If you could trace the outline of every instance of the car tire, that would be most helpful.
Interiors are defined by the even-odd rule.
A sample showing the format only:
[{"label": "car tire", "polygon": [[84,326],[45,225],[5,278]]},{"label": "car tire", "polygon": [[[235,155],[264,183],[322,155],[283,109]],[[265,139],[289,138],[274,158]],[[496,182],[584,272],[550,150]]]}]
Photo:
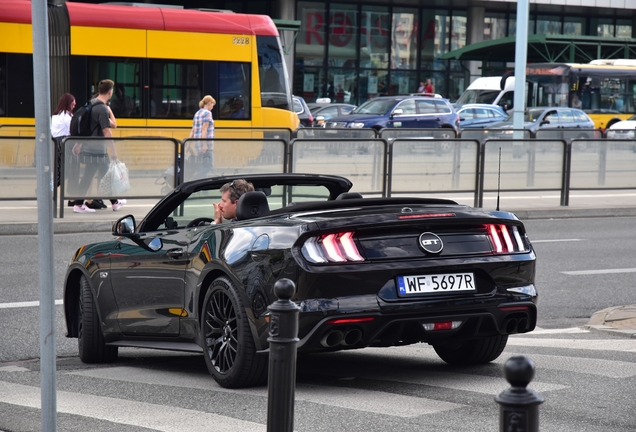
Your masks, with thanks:
[{"label": "car tire", "polygon": [[447,363],[453,365],[469,365],[482,364],[490,362],[497,358],[504,350],[508,339],[508,335],[498,335],[495,336],[473,339],[457,343],[453,342],[446,344],[433,344],[433,347],[440,358]]},{"label": "car tire", "polygon": [[237,290],[229,279],[225,277],[220,277],[213,281],[206,293],[201,313],[201,333],[205,362],[210,373],[218,384],[225,388],[236,388],[249,387],[264,384],[267,378],[268,356],[257,354],[243,302]]},{"label": "car tire", "polygon": [[111,363],[116,361],[118,354],[118,347],[106,345],[104,336],[101,330],[95,302],[90,285],[86,277],[82,276],[80,280],[80,284],[78,310],[78,347],[80,360],[84,363]]}]

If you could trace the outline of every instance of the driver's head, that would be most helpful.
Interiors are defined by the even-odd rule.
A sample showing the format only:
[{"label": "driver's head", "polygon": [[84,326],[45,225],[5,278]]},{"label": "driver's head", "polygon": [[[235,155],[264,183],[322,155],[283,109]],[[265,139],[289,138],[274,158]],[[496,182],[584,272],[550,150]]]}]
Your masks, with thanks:
[{"label": "driver's head", "polygon": [[221,196],[221,201],[219,205],[219,208],[221,212],[221,216],[225,219],[232,219],[236,218],[236,206],[240,197],[247,192],[254,191],[254,188],[252,184],[243,179],[238,179],[224,185],[220,188]]}]

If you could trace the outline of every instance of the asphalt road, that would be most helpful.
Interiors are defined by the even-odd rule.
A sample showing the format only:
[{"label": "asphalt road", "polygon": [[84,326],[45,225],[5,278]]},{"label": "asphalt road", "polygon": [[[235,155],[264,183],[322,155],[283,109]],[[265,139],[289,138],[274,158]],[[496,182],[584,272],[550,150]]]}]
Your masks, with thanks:
[{"label": "asphalt road", "polygon": [[[469,432],[497,430],[499,408],[492,398],[509,386],[503,379],[502,366],[510,356],[521,354],[531,357],[538,369],[531,387],[547,399],[541,407],[541,432],[622,432],[634,429],[636,422],[632,392],[636,385],[636,341],[579,329],[595,311],[611,306],[636,303],[633,287],[633,243],[631,236],[636,217],[582,219],[532,220],[525,223],[538,256],[536,282],[540,297],[538,330],[530,334],[511,337],[503,355],[490,365],[456,369],[441,362],[430,347],[423,345],[384,349],[369,349],[299,358],[298,365],[294,430],[310,432],[319,431],[410,431]],[[65,339],[62,306],[56,308],[58,431],[133,431],[164,430],[265,431],[267,407],[267,387],[235,391],[220,389],[209,376],[200,355],[122,348],[119,361],[113,365],[84,365],[77,359],[76,339]],[[39,431],[39,349],[37,236],[0,236],[0,327],[4,332],[0,344],[0,431]],[[62,299],[62,282],[66,265],[73,251],[82,244],[111,238],[109,233],[56,235],[53,283],[56,299]]]}]

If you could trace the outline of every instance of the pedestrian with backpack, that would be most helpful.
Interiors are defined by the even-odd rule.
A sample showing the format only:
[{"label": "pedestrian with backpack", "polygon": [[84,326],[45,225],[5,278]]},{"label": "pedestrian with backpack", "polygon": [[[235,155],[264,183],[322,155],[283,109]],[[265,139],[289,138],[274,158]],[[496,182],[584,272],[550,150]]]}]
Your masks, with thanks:
[{"label": "pedestrian with backpack", "polygon": [[[116,120],[108,104],[113,94],[114,82],[108,78],[99,82],[98,87],[98,95],[89,102],[89,106],[84,109],[82,116],[88,115],[88,120],[84,117],[71,125],[72,133],[76,123],[82,134],[87,132],[87,124],[92,136],[109,138],[113,136],[111,129],[118,127]],[[117,151],[113,140],[93,140],[82,143],[80,149],[74,149],[74,153],[78,151],[80,163],[85,165],[83,174],[80,180],[78,189],[79,195],[86,195],[96,175],[101,180],[109,170],[110,161],[117,161]],[[93,200],[93,203],[76,204],[73,209],[77,213],[90,213],[95,211],[95,204],[98,200]],[[110,199],[113,211],[117,211],[126,203],[126,199]]]}]

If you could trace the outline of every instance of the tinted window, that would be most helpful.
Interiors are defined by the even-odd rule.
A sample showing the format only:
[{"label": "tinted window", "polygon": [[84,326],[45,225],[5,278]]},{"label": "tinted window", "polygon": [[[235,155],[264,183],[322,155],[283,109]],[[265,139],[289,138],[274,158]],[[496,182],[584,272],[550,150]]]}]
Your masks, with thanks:
[{"label": "tinted window", "polygon": [[440,100],[434,100],[435,106],[436,108],[436,112],[443,113],[451,113],[451,108],[444,101]]},{"label": "tinted window", "polygon": [[419,114],[433,114],[437,112],[436,108],[435,101],[431,99],[424,99],[422,100],[418,100],[417,103]]},{"label": "tinted window", "polygon": [[261,91],[261,98],[262,106],[274,107],[288,109],[290,101],[286,76],[286,72],[280,44],[278,38],[271,36],[256,36],[257,44],[258,62]]},{"label": "tinted window", "polygon": [[251,119],[251,101],[250,97],[251,93],[251,68],[249,63],[227,62],[219,62],[218,66],[219,74],[218,84],[219,92],[217,103],[219,107],[219,119]]},{"label": "tinted window", "polygon": [[397,105],[396,109],[402,109],[404,115],[412,115],[416,114],[416,110],[415,101],[413,100],[406,100]]}]

